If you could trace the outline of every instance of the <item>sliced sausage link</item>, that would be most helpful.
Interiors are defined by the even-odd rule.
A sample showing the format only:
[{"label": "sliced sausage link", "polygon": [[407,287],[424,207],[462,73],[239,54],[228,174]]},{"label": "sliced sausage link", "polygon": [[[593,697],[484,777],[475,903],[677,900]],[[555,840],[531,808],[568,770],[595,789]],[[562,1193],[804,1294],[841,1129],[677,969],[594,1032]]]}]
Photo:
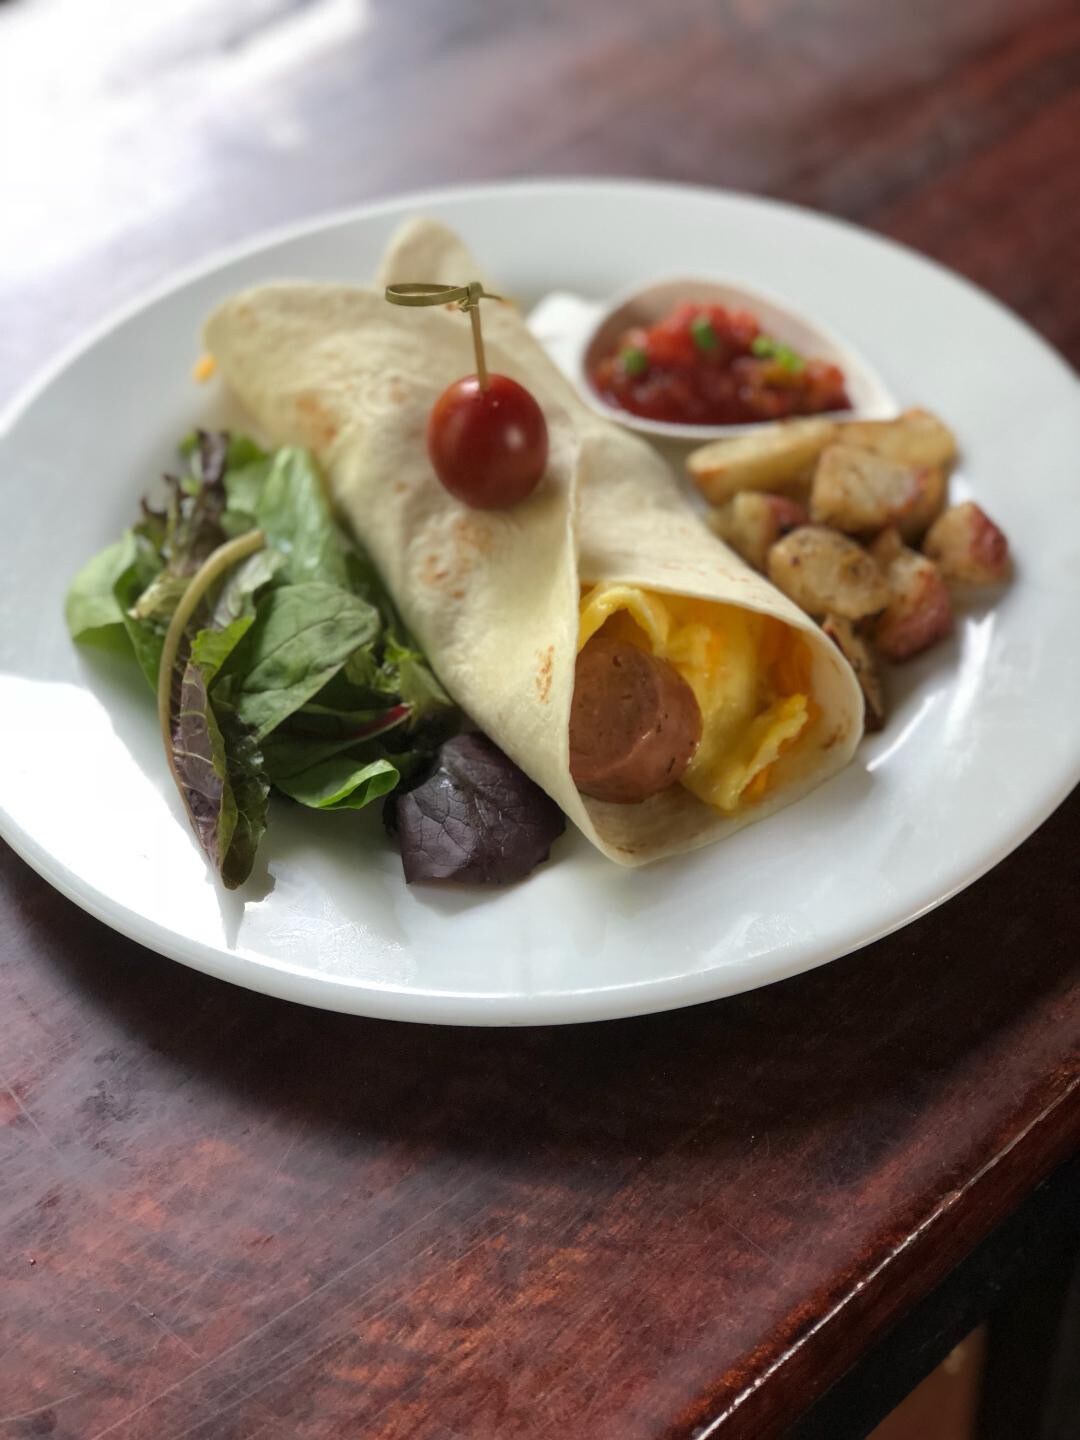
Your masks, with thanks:
[{"label": "sliced sausage link", "polygon": [[572,777],[581,792],[594,798],[622,804],[638,803],[680,781],[701,737],[702,719],[693,691],[674,667],[630,644],[609,639],[598,632],[578,654],[570,721],[570,756]]}]

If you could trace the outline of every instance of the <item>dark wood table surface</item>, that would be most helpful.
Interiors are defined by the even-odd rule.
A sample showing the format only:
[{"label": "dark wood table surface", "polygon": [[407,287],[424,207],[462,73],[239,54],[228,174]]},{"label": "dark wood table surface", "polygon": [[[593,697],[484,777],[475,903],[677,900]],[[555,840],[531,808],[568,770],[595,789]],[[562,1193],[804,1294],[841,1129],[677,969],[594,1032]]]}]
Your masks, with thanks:
[{"label": "dark wood table surface", "polygon": [[[1076,794],[1014,856],[937,912],[859,954],[762,992],[668,1016],[560,1030],[466,1032],[365,1021],[305,1010],[226,987],[142,950],[82,914],[0,846],[0,1436],[82,1440],[503,1440],[748,1440],[780,1436],[1075,1150],[1080,1129],[1080,805]],[[247,0],[118,6],[107,0],[5,0],[0,5],[0,400],[82,328],[178,265],[268,225],[415,186],[470,178],[593,172],[671,177],[785,196],[911,243],[985,286],[1080,361],[1080,12],[1073,1],[668,0],[662,5],[566,0]]]}]

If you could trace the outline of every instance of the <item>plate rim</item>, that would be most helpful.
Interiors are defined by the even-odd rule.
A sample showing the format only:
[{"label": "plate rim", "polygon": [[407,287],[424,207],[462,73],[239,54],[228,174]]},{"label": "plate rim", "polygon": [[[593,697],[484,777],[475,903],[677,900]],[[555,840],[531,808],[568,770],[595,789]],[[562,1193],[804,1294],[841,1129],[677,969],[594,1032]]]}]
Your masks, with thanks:
[{"label": "plate rim", "polygon": [[[468,1026],[520,1026],[592,1022],[655,1013],[719,999],[786,979],[855,953],[931,912],[986,874],[1032,836],[1080,782],[1080,754],[1071,771],[1046,788],[1006,839],[976,857],[947,891],[887,922],[854,943],[807,956],[798,951],[773,966],[758,956],[755,982],[748,986],[740,967],[726,973],[715,968],[606,986],[521,994],[502,992],[464,994],[367,980],[357,984],[233,952],[227,957],[202,941],[189,941],[126,906],[107,899],[52,858],[0,803],[0,837],[53,888],[112,930],[170,960],[232,984],[312,1007],[374,1018]],[[480,200],[512,194],[543,194],[603,191],[730,200],[763,212],[789,214],[827,229],[839,227],[918,263],[992,307],[999,317],[1019,329],[1080,392],[1080,376],[1056,347],[994,295],[938,261],[898,241],[842,218],[787,201],[709,185],[631,177],[572,175],[479,182],[406,191],[332,209],[260,231],[166,274],[74,337],[18,387],[0,411],[0,441],[65,371],[120,327],[164,299],[224,267],[278,245],[367,218],[435,203]]]},{"label": "plate rim", "polygon": [[87,351],[141,311],[216,270],[278,244],[371,215],[449,198],[466,201],[503,193],[608,189],[626,191],[642,190],[677,195],[732,199],[756,209],[785,212],[828,228],[838,227],[881,245],[923,265],[993,306],[1000,316],[1023,330],[1080,387],[1080,374],[1058,348],[994,294],[946,264],[894,238],[843,217],[787,200],[703,183],[607,175],[569,174],[454,184],[397,192],[367,201],[327,209],[302,219],[264,228],[243,239],[217,247],[209,255],[170,271],[106,312],[100,320],[83,329],[36,369],[0,409],[0,436],[4,435],[47,386]]}]

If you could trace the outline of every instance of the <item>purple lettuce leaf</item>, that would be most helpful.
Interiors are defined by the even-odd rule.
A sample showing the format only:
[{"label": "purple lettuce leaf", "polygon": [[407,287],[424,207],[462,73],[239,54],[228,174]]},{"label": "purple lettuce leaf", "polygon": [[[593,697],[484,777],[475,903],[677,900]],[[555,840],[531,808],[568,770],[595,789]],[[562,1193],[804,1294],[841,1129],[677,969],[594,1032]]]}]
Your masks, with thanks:
[{"label": "purple lettuce leaf", "polygon": [[406,793],[392,795],[387,802],[387,826],[398,837],[406,881],[453,881],[458,883],[505,884],[522,879],[549,856],[551,845],[565,829],[565,819],[559,807],[484,735],[469,732],[452,738],[441,745],[434,770],[424,782]]}]

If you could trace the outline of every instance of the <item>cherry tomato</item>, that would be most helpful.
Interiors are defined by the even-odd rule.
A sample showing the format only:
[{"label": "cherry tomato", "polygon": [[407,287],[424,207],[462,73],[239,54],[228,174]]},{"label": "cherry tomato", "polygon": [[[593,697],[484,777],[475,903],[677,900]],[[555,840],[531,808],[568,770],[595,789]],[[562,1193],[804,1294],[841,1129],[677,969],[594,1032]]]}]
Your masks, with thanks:
[{"label": "cherry tomato", "polygon": [[478,376],[465,377],[447,388],[432,407],[427,429],[428,453],[439,480],[452,495],[476,509],[507,508],[528,497],[543,475],[548,455],[548,433],[543,413],[531,393],[506,375],[490,374],[487,389],[481,389]]}]

